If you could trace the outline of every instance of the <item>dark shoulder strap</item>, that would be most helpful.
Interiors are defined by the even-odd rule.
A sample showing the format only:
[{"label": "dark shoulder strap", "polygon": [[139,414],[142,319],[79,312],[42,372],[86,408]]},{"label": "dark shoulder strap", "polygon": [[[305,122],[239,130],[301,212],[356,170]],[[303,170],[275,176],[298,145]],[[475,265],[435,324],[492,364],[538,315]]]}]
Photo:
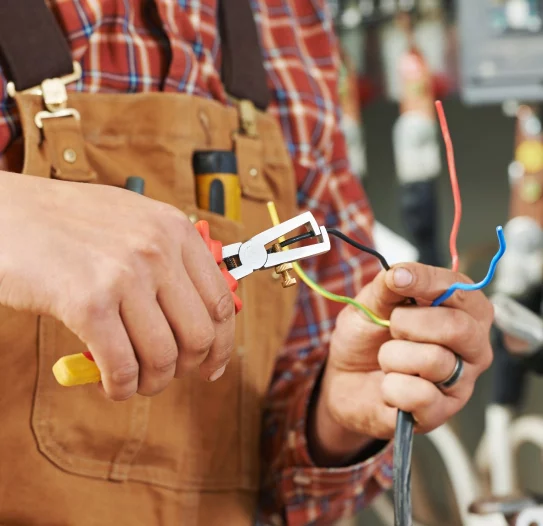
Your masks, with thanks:
[{"label": "dark shoulder strap", "polygon": [[[43,0],[0,0],[0,55],[4,71],[7,79],[14,82],[16,89],[20,91],[39,85],[43,80],[67,75],[73,72],[71,52],[67,42],[53,15]],[[219,28],[222,44],[222,76],[226,91],[235,98],[251,100],[258,108],[263,110],[268,106],[270,98],[257,32],[249,0],[219,0]]]},{"label": "dark shoulder strap", "polygon": [[53,15],[43,0],[0,0],[0,46],[3,69],[8,80],[13,81],[17,90],[21,91],[39,85],[45,79],[65,76],[73,72],[73,67],[70,49],[64,36]]},{"label": "dark shoulder strap", "polygon": [[219,0],[219,25],[222,47],[222,79],[228,93],[236,98],[251,100],[256,107],[263,110],[270,104],[270,94],[267,84],[267,76],[263,65],[262,56],[257,30],[252,11],[248,0]]}]

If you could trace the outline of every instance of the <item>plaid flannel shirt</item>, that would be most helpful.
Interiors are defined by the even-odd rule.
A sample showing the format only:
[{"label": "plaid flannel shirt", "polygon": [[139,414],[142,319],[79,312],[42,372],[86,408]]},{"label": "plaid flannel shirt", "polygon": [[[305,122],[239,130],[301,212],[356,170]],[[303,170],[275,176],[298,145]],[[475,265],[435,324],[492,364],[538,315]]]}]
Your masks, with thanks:
[{"label": "plaid flannel shirt", "polygon": [[[264,63],[273,100],[269,110],[279,121],[295,168],[300,208],[312,210],[320,224],[338,228],[365,243],[371,243],[372,215],[362,188],[350,171],[344,138],[339,128],[340,111],[337,90],[339,59],[333,28],[324,0],[252,0],[251,4],[259,32]],[[115,92],[128,93],[152,91],[181,92],[228,102],[220,78],[220,44],[217,28],[215,0],[48,0],[49,5],[67,36],[75,60],[82,64],[82,80],[68,88],[86,92]],[[307,447],[305,428],[307,408],[312,389],[326,358],[329,339],[340,307],[317,296],[301,285],[295,318],[287,346],[280,351],[269,393],[262,442],[264,466],[258,524],[328,524],[361,508],[391,482],[391,446],[362,464],[334,469],[318,468],[311,459]],[[353,296],[377,273],[378,266],[375,260],[333,240],[333,249],[327,255],[309,260],[305,265],[307,272],[322,285],[335,293]],[[0,153],[20,132],[18,117],[12,101],[7,98],[4,78],[0,84]]]}]

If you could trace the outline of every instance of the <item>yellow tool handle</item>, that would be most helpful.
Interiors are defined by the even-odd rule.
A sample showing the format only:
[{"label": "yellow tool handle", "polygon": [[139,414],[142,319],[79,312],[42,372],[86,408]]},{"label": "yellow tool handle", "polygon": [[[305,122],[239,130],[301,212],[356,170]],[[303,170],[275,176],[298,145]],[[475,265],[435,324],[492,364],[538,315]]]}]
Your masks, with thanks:
[{"label": "yellow tool handle", "polygon": [[68,387],[100,382],[101,378],[100,371],[94,361],[86,357],[83,353],[63,357],[57,361],[53,367],[53,373],[57,381],[60,385]]}]

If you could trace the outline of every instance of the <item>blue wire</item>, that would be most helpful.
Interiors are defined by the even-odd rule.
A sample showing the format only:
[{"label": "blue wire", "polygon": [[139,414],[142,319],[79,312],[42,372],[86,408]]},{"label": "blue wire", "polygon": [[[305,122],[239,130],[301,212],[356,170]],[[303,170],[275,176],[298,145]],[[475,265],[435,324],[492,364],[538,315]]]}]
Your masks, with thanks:
[{"label": "blue wire", "polygon": [[449,298],[451,297],[456,290],[473,291],[479,290],[487,286],[493,279],[497,264],[505,252],[506,248],[506,243],[502,227],[498,226],[496,230],[499,242],[499,249],[491,261],[487,275],[481,282],[473,284],[469,284],[458,282],[452,285],[449,289],[436,299],[433,301],[432,306],[439,306]]}]

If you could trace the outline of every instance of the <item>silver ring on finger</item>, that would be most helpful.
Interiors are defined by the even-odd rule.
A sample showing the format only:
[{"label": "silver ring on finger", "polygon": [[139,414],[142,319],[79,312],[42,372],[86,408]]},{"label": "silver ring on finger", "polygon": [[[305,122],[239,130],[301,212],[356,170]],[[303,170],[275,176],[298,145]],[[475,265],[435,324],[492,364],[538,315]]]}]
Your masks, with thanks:
[{"label": "silver ring on finger", "polygon": [[448,378],[442,381],[435,384],[439,389],[443,390],[448,389],[454,386],[458,382],[462,375],[464,367],[464,363],[462,359],[459,355],[455,354],[456,360],[455,368],[451,374]]}]

